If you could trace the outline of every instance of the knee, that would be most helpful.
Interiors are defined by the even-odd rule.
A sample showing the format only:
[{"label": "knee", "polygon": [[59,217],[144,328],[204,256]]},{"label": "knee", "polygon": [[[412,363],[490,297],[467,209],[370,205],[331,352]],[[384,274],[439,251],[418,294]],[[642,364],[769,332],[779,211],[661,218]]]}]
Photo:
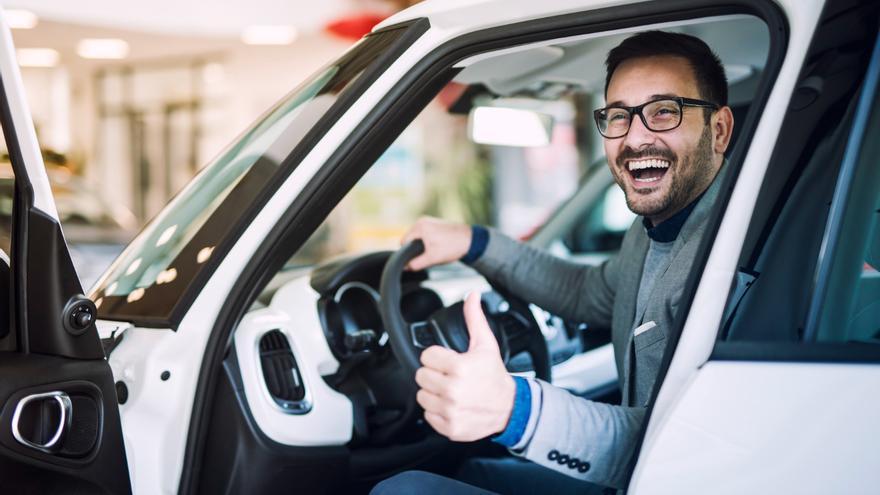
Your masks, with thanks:
[{"label": "knee", "polygon": [[390,495],[395,494],[410,493],[418,487],[424,485],[426,478],[431,477],[431,474],[423,471],[405,471],[383,481],[376,485],[370,493],[370,495]]}]

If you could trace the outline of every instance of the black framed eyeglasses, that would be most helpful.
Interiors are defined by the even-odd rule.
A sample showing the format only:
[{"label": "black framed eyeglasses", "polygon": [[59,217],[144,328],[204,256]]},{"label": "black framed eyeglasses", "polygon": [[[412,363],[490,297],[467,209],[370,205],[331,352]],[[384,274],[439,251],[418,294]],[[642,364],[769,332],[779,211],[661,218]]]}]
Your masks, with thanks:
[{"label": "black framed eyeglasses", "polygon": [[716,104],[702,100],[681,97],[671,98],[666,97],[649,101],[640,105],[632,107],[620,106],[611,106],[595,110],[594,117],[596,124],[601,135],[609,139],[621,138],[628,133],[634,115],[638,115],[646,128],[655,132],[660,132],[673,130],[681,124],[684,106],[708,108],[716,110],[720,107]]}]

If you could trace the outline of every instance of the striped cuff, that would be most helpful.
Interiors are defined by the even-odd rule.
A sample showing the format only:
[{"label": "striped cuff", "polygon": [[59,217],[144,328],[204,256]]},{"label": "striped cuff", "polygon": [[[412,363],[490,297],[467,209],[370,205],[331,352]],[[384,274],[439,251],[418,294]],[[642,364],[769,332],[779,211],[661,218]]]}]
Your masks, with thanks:
[{"label": "striped cuff", "polygon": [[479,259],[485,251],[489,241],[489,231],[484,226],[474,225],[471,227],[472,233],[472,237],[468,252],[461,258],[461,261],[467,264],[471,264]]},{"label": "striped cuff", "polygon": [[532,400],[530,387],[526,379],[518,376],[513,376],[516,386],[514,403],[510,418],[504,431],[492,438],[493,441],[509,448],[519,443],[522,438],[528,424],[531,413]]}]

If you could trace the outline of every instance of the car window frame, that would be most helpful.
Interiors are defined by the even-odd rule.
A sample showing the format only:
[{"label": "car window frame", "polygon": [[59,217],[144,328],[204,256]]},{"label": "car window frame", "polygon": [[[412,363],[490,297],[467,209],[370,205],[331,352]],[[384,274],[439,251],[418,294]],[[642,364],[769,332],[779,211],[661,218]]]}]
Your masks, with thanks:
[{"label": "car window frame", "polygon": [[[760,117],[756,109],[764,106],[776,82],[788,45],[788,21],[777,4],[770,0],[736,0],[720,5],[710,0],[665,0],[604,8],[549,17],[481,30],[461,35],[437,47],[408,71],[339,147],[284,214],[272,234],[265,239],[229,292],[225,304],[216,319],[205,350],[190,423],[199,433],[189,435],[180,485],[181,493],[188,493],[195,482],[193,472],[197,472],[198,446],[203,435],[203,417],[211,411],[208,395],[222,362],[224,347],[237,323],[294,250],[302,246],[336,204],[456,72],[452,67],[469,56],[515,45],[639,26],[732,14],[748,14],[764,21],[770,34],[770,46],[765,67],[757,86],[753,103],[742,125],[743,130],[728,163],[731,171],[726,180],[734,181],[737,177],[750,142],[755,134]],[[711,241],[700,247],[694,266],[694,272],[686,287],[681,314],[686,315],[707,259]],[[732,188],[728,181],[719,197],[709,225],[708,240],[714,239],[721,215],[727,206]],[[685,318],[679,318],[675,323],[670,350],[675,346]],[[669,364],[666,360],[660,370],[659,384]],[[312,201],[320,196],[327,201]]]}]

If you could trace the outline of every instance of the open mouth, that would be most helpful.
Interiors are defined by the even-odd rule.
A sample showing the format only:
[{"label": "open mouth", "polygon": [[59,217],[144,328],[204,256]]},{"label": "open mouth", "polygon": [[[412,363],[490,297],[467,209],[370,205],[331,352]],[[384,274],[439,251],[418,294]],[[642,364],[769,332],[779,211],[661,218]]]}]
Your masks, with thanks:
[{"label": "open mouth", "polygon": [[632,160],[627,162],[627,168],[635,183],[641,185],[648,185],[658,183],[667,172],[670,165],[668,160],[652,158],[650,159]]}]

